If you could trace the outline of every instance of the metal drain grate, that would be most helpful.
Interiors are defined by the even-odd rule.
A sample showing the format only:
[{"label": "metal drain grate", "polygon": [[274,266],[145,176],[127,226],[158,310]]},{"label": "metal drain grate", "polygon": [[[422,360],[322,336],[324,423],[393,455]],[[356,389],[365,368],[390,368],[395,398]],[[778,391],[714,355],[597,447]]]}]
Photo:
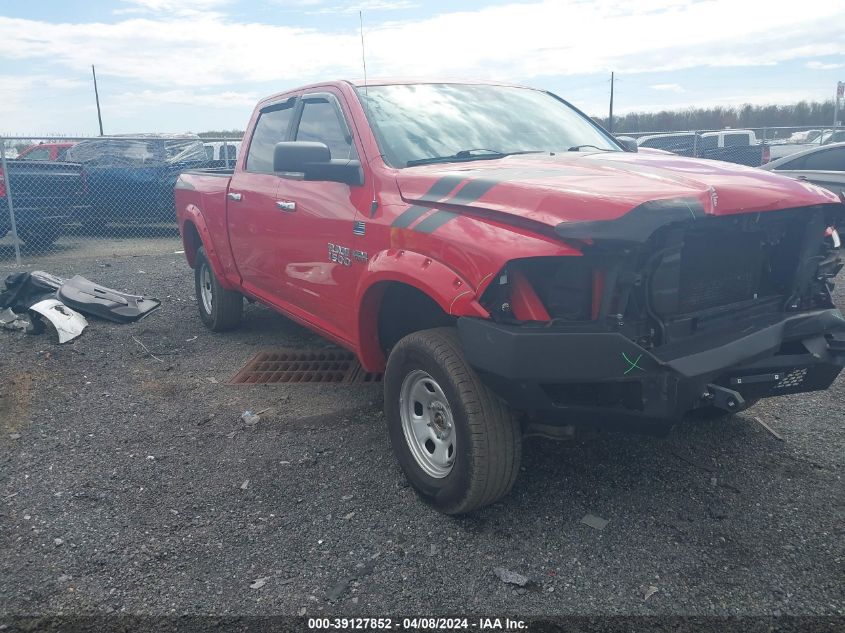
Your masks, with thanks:
[{"label": "metal drain grate", "polygon": [[231,380],[230,384],[313,383],[357,383],[361,384],[381,382],[382,374],[366,373],[353,353],[341,350],[307,351],[281,349],[260,352]]}]

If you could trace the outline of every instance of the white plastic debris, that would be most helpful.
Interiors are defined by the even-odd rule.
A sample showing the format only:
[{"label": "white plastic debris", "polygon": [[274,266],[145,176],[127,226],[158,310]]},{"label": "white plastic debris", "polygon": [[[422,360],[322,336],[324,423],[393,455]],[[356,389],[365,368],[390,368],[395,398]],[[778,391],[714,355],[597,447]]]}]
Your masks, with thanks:
[{"label": "white plastic debris", "polygon": [[250,588],[255,589],[259,589],[265,585],[273,577],[262,577],[257,579],[252,583],[250,584]]},{"label": "white plastic debris", "polygon": [[644,601],[646,601],[653,595],[658,592],[658,588],[655,586],[649,586],[646,592],[645,591]]},{"label": "white plastic debris", "polygon": [[13,330],[25,330],[28,324],[26,320],[21,316],[15,313],[11,309],[7,308],[0,312],[0,326],[6,329]]},{"label": "white plastic debris", "polygon": [[501,567],[494,567],[493,571],[498,578],[504,583],[513,584],[522,587],[528,584],[529,578],[525,576]]},{"label": "white plastic debris", "polygon": [[88,324],[87,320],[79,313],[69,308],[59,301],[55,299],[46,299],[31,306],[30,310],[34,311],[40,314],[50,321],[57,331],[60,344],[67,342],[79,336]]},{"label": "white plastic debris", "polygon": [[260,415],[247,410],[241,415],[241,419],[245,424],[249,425],[253,425],[257,424],[260,420]]},{"label": "white plastic debris", "polygon": [[602,530],[605,528],[609,521],[600,517],[591,514],[587,514],[581,519],[581,523],[586,525],[597,530]]}]

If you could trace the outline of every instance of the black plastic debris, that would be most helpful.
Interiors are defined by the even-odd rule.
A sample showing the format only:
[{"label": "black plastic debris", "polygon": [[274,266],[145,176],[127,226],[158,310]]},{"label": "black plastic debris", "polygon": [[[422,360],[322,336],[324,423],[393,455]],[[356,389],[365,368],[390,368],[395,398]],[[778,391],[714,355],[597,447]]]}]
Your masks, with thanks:
[{"label": "black plastic debris", "polygon": [[33,305],[46,299],[55,298],[56,292],[65,280],[42,271],[14,273],[5,278],[5,290],[0,293],[0,310],[7,308],[18,314],[24,313]]},{"label": "black plastic debris", "polygon": [[154,298],[127,294],[98,285],[81,276],[77,275],[61,284],[58,290],[58,298],[68,306],[80,312],[119,323],[127,323],[137,321],[147,316],[161,305],[160,301]]}]

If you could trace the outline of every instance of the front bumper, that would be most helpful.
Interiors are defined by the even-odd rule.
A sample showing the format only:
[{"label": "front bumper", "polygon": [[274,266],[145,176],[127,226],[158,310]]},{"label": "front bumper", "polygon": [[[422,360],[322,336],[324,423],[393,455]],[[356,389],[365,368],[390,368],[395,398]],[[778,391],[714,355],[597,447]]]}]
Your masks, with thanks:
[{"label": "front bumper", "polygon": [[845,319],[836,308],[809,312],[773,314],[750,323],[737,322],[731,330],[704,334],[648,351],[619,333],[599,331],[577,331],[498,324],[491,321],[464,317],[458,320],[458,329],[466,357],[488,385],[514,408],[541,418],[562,417],[573,422],[594,420],[597,414],[607,413],[647,420],[674,420],[693,409],[712,405],[739,412],[752,399],[827,389],[845,365]]}]

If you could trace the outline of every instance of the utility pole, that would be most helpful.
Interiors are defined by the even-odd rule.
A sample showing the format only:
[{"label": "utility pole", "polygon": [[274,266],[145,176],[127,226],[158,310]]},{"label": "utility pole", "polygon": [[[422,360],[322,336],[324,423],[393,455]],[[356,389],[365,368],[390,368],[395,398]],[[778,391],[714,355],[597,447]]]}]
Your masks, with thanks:
[{"label": "utility pole", "polygon": [[97,84],[96,75],[94,65],[92,65],[92,74],[93,78],[97,111],[99,126],[99,130],[100,136],[104,135],[103,131],[103,127],[100,107]]},{"label": "utility pole", "polygon": [[614,90],[614,72],[611,73],[610,90],[610,99],[609,110],[608,127],[608,131],[612,133],[613,131],[613,112]]}]

